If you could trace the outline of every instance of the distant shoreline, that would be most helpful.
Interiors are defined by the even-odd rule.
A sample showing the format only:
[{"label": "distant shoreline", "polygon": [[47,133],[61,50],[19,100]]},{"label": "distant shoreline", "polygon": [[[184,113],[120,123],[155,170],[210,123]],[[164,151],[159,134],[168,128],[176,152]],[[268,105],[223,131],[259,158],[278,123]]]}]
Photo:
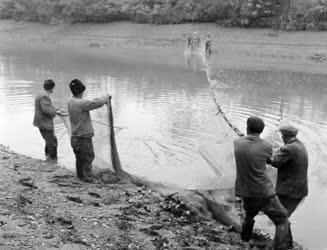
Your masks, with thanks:
[{"label": "distant shoreline", "polygon": [[[68,48],[79,53],[87,53],[93,57],[105,60],[106,56],[112,56],[112,51],[131,50],[138,53],[165,54],[170,54],[177,50],[182,57],[185,46],[186,37],[196,31],[200,33],[202,37],[211,34],[213,52],[210,64],[217,68],[222,67],[240,68],[246,70],[267,70],[290,71],[313,74],[327,74],[326,70],[327,44],[322,43],[327,40],[327,32],[292,32],[274,31],[267,29],[254,29],[222,28],[212,23],[196,24],[163,25],[139,24],[128,22],[116,22],[105,24],[71,24],[49,25],[27,22],[18,22],[11,20],[0,20],[0,38],[2,42],[0,45],[16,50],[14,44],[20,44],[20,48],[26,46],[26,51],[33,50],[47,50],[51,47],[58,49],[63,48]],[[149,63],[153,63],[153,59],[149,58]],[[154,63],[162,63],[158,61]]]}]

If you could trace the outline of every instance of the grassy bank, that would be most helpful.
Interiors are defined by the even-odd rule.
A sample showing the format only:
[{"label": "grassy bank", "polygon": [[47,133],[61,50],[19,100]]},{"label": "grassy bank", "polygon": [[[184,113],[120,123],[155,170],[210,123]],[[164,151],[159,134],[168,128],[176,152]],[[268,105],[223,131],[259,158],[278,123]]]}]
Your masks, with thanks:
[{"label": "grassy bank", "polygon": [[224,25],[230,26],[253,27],[264,27],[288,30],[327,30],[327,5],[325,2],[316,0],[307,1],[301,0],[294,3],[292,8],[289,12],[284,13],[279,0],[230,0],[228,1],[222,0],[121,0],[32,0],[28,1],[22,0],[2,0],[2,4],[0,4],[0,17],[51,24],[55,24],[59,22],[69,22],[74,23],[78,22],[103,23],[120,20],[127,20],[139,23],[170,24],[174,24],[188,22],[218,22]]}]

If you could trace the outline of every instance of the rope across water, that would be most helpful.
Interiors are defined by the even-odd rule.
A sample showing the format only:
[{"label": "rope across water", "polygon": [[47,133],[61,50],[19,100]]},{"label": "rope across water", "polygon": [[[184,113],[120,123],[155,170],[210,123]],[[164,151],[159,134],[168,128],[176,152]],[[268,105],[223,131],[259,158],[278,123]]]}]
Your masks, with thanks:
[{"label": "rope across water", "polygon": [[231,129],[240,137],[244,136],[244,135],[237,127],[233,125],[229,118],[227,117],[225,113],[222,109],[215,95],[214,91],[214,87],[217,80],[218,79],[211,79],[210,76],[210,67],[208,59],[207,61],[207,56],[204,52],[204,56],[202,52],[201,54],[204,59],[204,69],[206,73],[207,79],[210,85],[210,92],[216,107],[217,111],[216,115],[221,115],[224,120]]}]

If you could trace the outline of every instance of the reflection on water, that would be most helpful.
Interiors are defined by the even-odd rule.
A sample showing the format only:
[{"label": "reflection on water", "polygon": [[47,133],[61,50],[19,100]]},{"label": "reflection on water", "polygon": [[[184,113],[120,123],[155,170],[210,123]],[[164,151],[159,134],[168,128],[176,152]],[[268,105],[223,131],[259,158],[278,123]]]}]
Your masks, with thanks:
[{"label": "reflection on water", "polygon": [[[116,124],[127,128],[119,132],[118,141],[118,147],[124,167],[128,171],[135,174],[148,177],[156,181],[178,184],[184,187],[207,186],[210,181],[214,183],[215,179],[210,168],[202,169],[198,166],[206,165],[205,161],[197,152],[199,143],[215,139],[214,132],[216,128],[214,118],[208,114],[215,111],[211,101],[207,96],[207,87],[204,74],[195,75],[184,66],[183,58],[178,56],[179,67],[172,67],[165,56],[161,56],[160,65],[152,64],[151,68],[146,61],[139,60],[138,64],[129,64],[129,60],[125,64],[119,61],[128,53],[124,52],[113,60],[109,58],[104,61],[65,51],[52,56],[51,52],[27,52],[21,55],[14,51],[8,51],[8,55],[2,56],[3,74],[1,85],[4,89],[0,109],[1,114],[13,122],[1,124],[1,142],[8,145],[13,149],[42,159],[42,141],[36,129],[32,127],[31,122],[33,115],[33,97],[40,89],[45,78],[51,77],[58,83],[53,96],[53,103],[58,107],[65,107],[70,94],[67,84],[72,78],[79,77],[88,84],[86,94],[90,97],[103,93],[103,85],[108,83],[109,90],[113,97]],[[56,118],[56,130],[59,140],[59,148],[60,161],[72,169],[74,164],[69,157],[65,157],[61,152],[71,151],[64,127],[60,119]],[[19,79],[26,79],[29,83],[27,88],[20,85]],[[8,111],[11,105],[19,114]],[[29,148],[23,143],[28,136]],[[146,57],[133,54],[141,59]],[[23,117],[22,109],[26,110]],[[184,176],[182,182],[179,176]],[[13,95],[17,100],[13,101]],[[25,136],[27,130],[29,134]]]},{"label": "reflection on water", "polygon": [[[188,61],[184,61],[183,55],[153,52],[151,57],[148,52],[119,50],[108,52],[108,54],[76,53],[64,49],[39,51],[8,49],[0,53],[0,143],[10,146],[13,150],[39,158],[43,158],[43,142],[37,129],[32,126],[34,108],[33,103],[35,94],[41,89],[43,80],[50,77],[56,81],[56,88],[53,97],[53,102],[56,107],[65,108],[70,94],[67,84],[72,79],[78,77],[87,83],[89,97],[103,93],[103,86],[107,83],[113,98],[116,125],[124,128],[117,135],[118,148],[124,169],[132,173],[157,181],[193,188],[214,188],[217,181],[217,177],[199,152],[201,145],[208,143],[216,143],[220,128],[215,113],[215,107],[211,98],[205,73],[201,70],[202,64],[200,59],[190,56]],[[326,76],[274,71],[245,71],[226,68],[212,72],[212,76],[225,85],[215,91],[219,101],[227,115],[241,131],[245,131],[245,120],[250,115],[258,115],[264,118],[267,126],[263,136],[269,140],[277,140],[276,130],[282,123],[290,123],[300,128],[299,137],[306,145],[310,154],[310,195],[292,217],[295,238],[313,249],[322,249],[327,243],[324,237],[327,205],[327,168],[323,163],[327,153],[327,119]],[[59,141],[59,160],[69,168],[74,169],[73,158],[64,124],[56,117],[55,122],[56,131]]]}]

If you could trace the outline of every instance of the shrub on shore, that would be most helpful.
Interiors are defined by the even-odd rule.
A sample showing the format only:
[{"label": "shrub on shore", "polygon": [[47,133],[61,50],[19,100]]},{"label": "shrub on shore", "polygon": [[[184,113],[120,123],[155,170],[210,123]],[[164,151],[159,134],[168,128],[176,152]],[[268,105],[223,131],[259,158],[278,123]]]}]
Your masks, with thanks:
[{"label": "shrub on shore", "polygon": [[79,22],[107,22],[119,20],[127,20],[128,18],[121,10],[122,5],[114,1],[100,0],[30,0],[29,1],[23,0],[8,0],[2,4],[3,6],[0,11],[0,18],[11,18],[19,21],[23,20],[43,23],[47,24],[56,23],[60,21]]},{"label": "shrub on shore", "polygon": [[280,29],[292,31],[302,30],[313,31],[327,31],[327,2],[323,2],[321,1],[315,6],[311,8],[307,9],[299,9],[295,11],[291,11],[288,15],[281,18],[280,25]]},{"label": "shrub on shore", "polygon": [[141,0],[135,1],[130,5],[129,16],[130,20],[137,22],[164,24],[173,24],[185,22],[214,22],[218,19],[222,19],[229,18],[228,14],[232,8],[232,6],[228,1],[220,0],[204,0],[200,1],[190,0]]},{"label": "shrub on shore", "polygon": [[119,20],[129,20],[141,23],[147,23],[166,24],[196,21],[200,21],[213,22],[219,19],[227,17],[228,9],[232,7],[229,3],[223,0],[201,0],[203,1],[189,0],[127,0],[123,1],[113,0],[18,0],[6,0],[2,5],[0,12],[0,18],[11,18],[17,20],[21,20],[37,22],[49,24],[63,20],[73,22],[86,22],[101,23]]},{"label": "shrub on shore", "polygon": [[299,5],[291,11],[283,15],[281,11],[280,0],[179,0],[4,0],[0,6],[0,18],[7,18],[51,24],[61,22],[69,22],[73,23],[78,22],[101,23],[122,20],[128,20],[140,23],[173,24],[187,22],[219,22],[223,24],[231,26],[252,27],[265,27],[289,30],[327,30],[327,4],[320,0],[311,4]]}]

